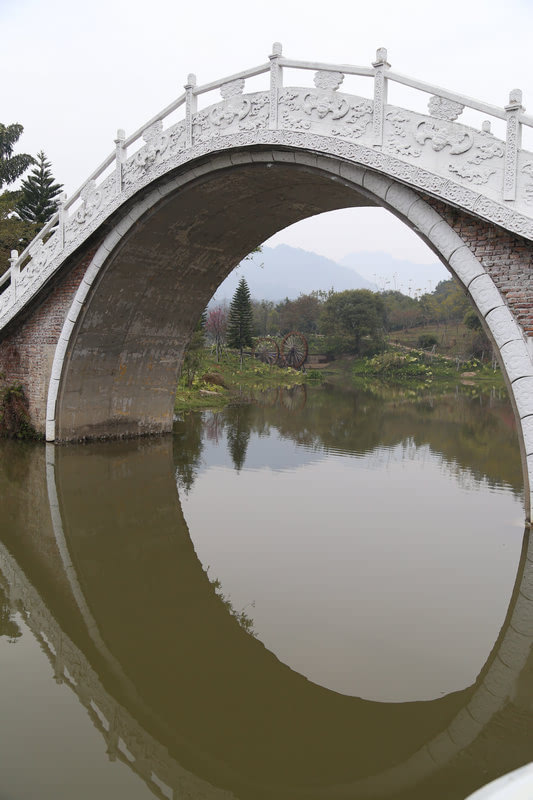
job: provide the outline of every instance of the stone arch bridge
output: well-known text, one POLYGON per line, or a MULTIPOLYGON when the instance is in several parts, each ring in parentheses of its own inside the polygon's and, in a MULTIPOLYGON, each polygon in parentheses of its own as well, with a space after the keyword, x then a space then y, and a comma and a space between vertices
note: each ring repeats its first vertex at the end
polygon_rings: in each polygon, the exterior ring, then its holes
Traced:
POLYGON ((0 278, 0 369, 8 381, 21 381, 27 392, 33 424, 52 442, 157 433, 171 430, 175 389, 181 361, 196 320, 222 279, 257 245, 285 226, 323 211, 356 206, 382 206, 398 216, 428 244, 464 288, 482 319, 499 355, 519 422, 526 490, 526 513, 529 520, 533 465, 533 154, 521 148, 521 128, 533 126, 533 117, 525 114, 519 89, 511 91, 508 104, 500 108, 392 71, 382 48, 371 67, 327 64, 287 59, 277 42, 267 63, 201 86, 191 74, 182 95, 127 138, 119 129, 114 151, 70 198, 61 198, 57 213, 21 255, 13 251, 9 270, 0 278), (428 114, 388 104, 387 87, 398 83, 429 97, 428 114), (342 82, 355 76, 369 79, 369 98, 343 92, 342 82), (477 129, 459 121, 464 109, 487 117, 477 129), (296 85, 283 86, 286 72, 303 76, 296 85), (263 91, 254 88, 261 74, 270 78, 263 91), (499 139, 491 130, 491 119, 505 131, 499 139), (254 79, 253 92, 245 92, 246 82, 254 79))

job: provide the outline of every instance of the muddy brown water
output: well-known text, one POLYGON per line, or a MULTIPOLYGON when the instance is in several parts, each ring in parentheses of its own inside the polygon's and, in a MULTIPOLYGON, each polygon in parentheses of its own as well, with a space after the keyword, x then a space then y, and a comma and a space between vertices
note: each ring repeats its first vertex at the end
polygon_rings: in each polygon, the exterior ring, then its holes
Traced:
POLYGON ((498 775, 531 761, 533 724, 533 563, 524 518, 521 468, 513 414, 503 391, 462 386, 439 396, 370 386, 362 388, 324 386, 271 390, 242 405, 178 418, 172 438, 60 447, 1 442, 0 451, 0 800, 39 798, 234 798, 238 800, 365 798, 428 798, 458 800, 498 775))

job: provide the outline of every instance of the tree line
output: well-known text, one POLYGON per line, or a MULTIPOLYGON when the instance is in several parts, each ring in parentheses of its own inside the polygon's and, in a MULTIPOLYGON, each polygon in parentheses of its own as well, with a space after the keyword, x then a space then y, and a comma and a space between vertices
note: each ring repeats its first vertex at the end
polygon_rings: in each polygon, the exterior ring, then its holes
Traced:
POLYGON ((53 178, 51 164, 42 150, 35 156, 25 153, 15 153, 15 148, 24 128, 18 123, 7 125, 0 123, 0 275, 8 269, 10 255, 13 250, 22 251, 32 240, 56 211, 56 200, 64 187, 53 178), (7 189, 26 173, 31 166, 31 171, 22 181, 19 189, 15 190, 7 189))
POLYGON ((205 327, 208 338, 215 348, 218 358, 224 345, 240 349, 233 332, 229 334, 235 298, 239 293, 241 302, 247 309, 247 326, 248 336, 243 346, 251 346, 253 337, 282 336, 293 330, 309 335, 324 336, 324 349, 337 353, 367 355, 379 350, 387 336, 397 331, 432 325, 440 329, 445 337, 448 328, 463 323, 482 336, 481 324, 466 295, 453 279, 441 281, 433 292, 413 298, 398 291, 374 292, 365 289, 336 292, 315 291, 292 300, 288 298, 279 302, 251 299, 246 280, 242 279, 230 306, 220 303, 208 310, 205 327))

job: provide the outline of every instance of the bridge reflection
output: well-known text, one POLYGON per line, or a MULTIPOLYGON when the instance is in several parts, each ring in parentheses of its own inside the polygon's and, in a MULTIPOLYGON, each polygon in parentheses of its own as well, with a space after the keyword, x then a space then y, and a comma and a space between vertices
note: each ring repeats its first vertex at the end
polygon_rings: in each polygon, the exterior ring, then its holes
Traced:
MULTIPOLYGON (((27 450, 19 467, 25 473, 16 490, 5 493, 3 542, 0 546, 0 570, 11 605, 19 611, 49 657, 55 678, 72 688, 106 741, 108 756, 128 764, 159 798, 278 798, 391 797, 428 798, 449 787, 448 796, 463 796, 492 777, 531 760, 522 739, 508 734, 518 717, 523 725, 531 725, 529 709, 533 678, 533 548, 526 533, 517 581, 504 627, 474 685, 437 700, 405 703, 380 703, 344 696, 313 684, 283 664, 240 625, 223 604, 195 553, 176 493, 171 439, 73 447, 27 450)), ((2 481, 11 482, 2 464, 2 481)))

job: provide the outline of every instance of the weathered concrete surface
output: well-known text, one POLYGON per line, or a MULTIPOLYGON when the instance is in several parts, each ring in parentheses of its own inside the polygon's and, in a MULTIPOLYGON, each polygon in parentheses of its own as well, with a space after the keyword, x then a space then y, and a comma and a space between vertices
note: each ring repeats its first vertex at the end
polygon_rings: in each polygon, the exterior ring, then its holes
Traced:
POLYGON ((58 400, 56 439, 65 440, 104 436, 155 433, 171 429, 178 369, 192 329, 220 282, 245 255, 276 231, 300 219, 327 210, 370 202, 339 181, 323 174, 303 168, 258 163, 239 166, 196 181, 159 202, 126 233, 101 270, 98 282, 80 315, 69 349, 58 400))

